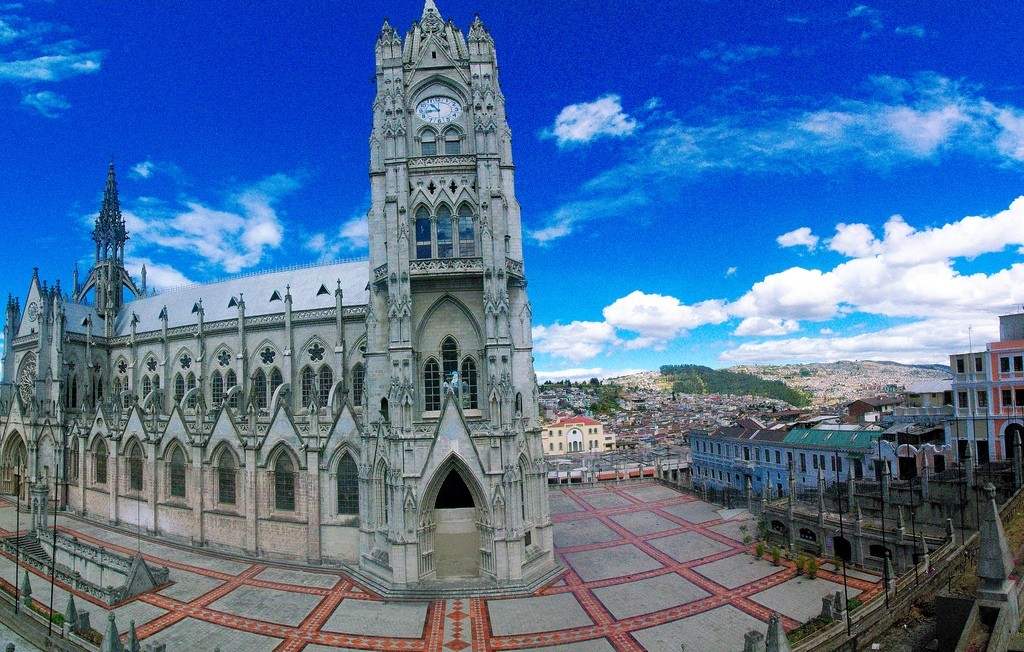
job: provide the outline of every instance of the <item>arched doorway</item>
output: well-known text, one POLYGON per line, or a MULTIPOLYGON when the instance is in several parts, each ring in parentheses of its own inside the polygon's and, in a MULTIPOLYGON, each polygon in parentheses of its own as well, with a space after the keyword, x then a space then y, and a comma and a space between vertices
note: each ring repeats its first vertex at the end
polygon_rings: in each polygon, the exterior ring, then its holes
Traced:
POLYGON ((27 499, 27 484, 26 480, 28 455, 24 442, 18 432, 13 432, 3 453, 2 468, 2 492, 7 495, 20 494, 22 499, 27 499))
POLYGON ((433 506, 434 521, 436 525, 434 536, 434 549, 435 571, 437 579, 475 577, 480 575, 480 537, 477 525, 477 506, 471 490, 457 468, 450 466, 438 490, 433 506))
POLYGON ((1005 459, 1013 459, 1015 455, 1015 450, 1014 446, 1015 440, 1015 436, 1019 435, 1023 445, 1024 443, 1024 427, 1020 424, 1012 423, 1006 426, 1004 439, 1005 445, 1005 459))

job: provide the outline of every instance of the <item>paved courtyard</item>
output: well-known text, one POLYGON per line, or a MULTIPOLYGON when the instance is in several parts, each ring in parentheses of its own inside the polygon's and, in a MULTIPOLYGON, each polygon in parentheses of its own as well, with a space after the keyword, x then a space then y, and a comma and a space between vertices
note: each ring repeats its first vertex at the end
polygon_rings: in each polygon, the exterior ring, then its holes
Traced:
MULTIPOLYGON (((143 643, 166 643, 168 651, 317 652, 348 650, 402 650, 418 652, 524 650, 551 652, 657 651, 677 652, 681 642, 690 650, 742 649, 744 633, 752 628, 764 632, 770 612, 779 611, 788 630, 819 613, 822 597, 842 588, 842 578, 824 569, 815 580, 796 576, 794 569, 753 558, 741 540, 757 526, 747 511, 723 510, 655 483, 640 484, 566 488, 550 493, 556 552, 568 570, 556 581, 531 596, 413 601, 384 600, 337 572, 288 568, 267 562, 233 559, 161 543, 142 541, 141 548, 149 561, 171 568, 171 584, 114 608, 122 633, 132 620, 143 643)), ((61 515, 60 529, 112 549, 133 553, 139 544, 135 536, 61 515)), ((859 572, 849 583, 850 594, 871 597, 881 589, 877 577, 859 572)), ((90 610, 94 624, 105 623, 101 605, 77 593, 78 608, 90 610)), ((14 531, 14 506, 0 504, 0 535, 14 531)), ((32 574, 33 596, 48 602, 50 588, 47 578, 32 574)), ((0 579, 13 580, 13 561, 0 556, 0 579)), ((53 605, 60 611, 67 600, 67 592, 58 584, 53 605)))

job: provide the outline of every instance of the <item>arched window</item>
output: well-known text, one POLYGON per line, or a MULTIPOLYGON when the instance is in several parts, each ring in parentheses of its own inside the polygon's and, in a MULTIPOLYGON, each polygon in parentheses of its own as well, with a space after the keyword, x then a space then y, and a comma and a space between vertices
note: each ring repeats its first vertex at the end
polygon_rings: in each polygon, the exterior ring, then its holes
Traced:
POLYGON ((94 460, 94 480, 96 484, 107 484, 107 471, 108 449, 103 439, 98 438, 93 452, 94 460))
POLYGON ((104 393, 104 384, 103 379, 101 374, 95 378, 94 385, 94 393, 95 401, 98 402, 102 400, 104 393))
POLYGON ((70 383, 70 408, 78 408, 78 381, 76 376, 72 376, 70 383))
POLYGON ((359 485, 357 465, 351 455, 345 453, 339 463, 337 473, 337 510, 339 515, 353 515, 359 513, 359 501, 358 497, 359 485))
POLYGON ((421 137, 421 156, 435 156, 437 153, 437 135, 431 130, 427 129, 422 132, 421 137))
POLYGON ((475 237, 472 210, 467 204, 460 207, 458 215, 458 226, 459 256, 464 257, 471 257, 476 255, 475 242, 475 237))
POLYGON ((218 486, 217 488, 218 502, 222 504, 236 505, 236 479, 237 465, 233 455, 225 449, 219 457, 217 468, 217 478, 218 486))
MULTIPOLYGON (((186 383, 186 390, 191 390, 196 388, 196 378, 194 373, 190 372, 188 375, 186 383)), ((197 396, 193 394, 189 399, 187 403, 187 408, 195 408, 197 404, 197 396)))
POLYGON ((315 388, 315 375, 312 369, 308 365, 301 370, 301 406, 308 407, 312 400, 315 388))
POLYGON ((186 462, 184 454, 179 447, 175 446, 171 454, 170 463, 170 496, 175 497, 184 498, 186 495, 186 462))
POLYGON ((269 398, 272 398, 277 389, 284 383, 281 371, 275 367, 271 372, 270 377, 269 398))
POLYGON ((460 387, 462 402, 463 409, 478 409, 477 376, 477 371, 475 361, 471 358, 467 358, 462 362, 460 376, 460 387))
POLYGON ((428 259, 432 257, 432 245, 431 222, 430 216, 428 211, 425 207, 421 206, 416 210, 415 227, 415 235, 416 259, 428 259))
POLYGON ((427 411, 435 411, 440 410, 441 380, 440 367, 435 359, 429 358, 424 367, 424 397, 425 403, 423 408, 427 411))
POLYGON ((358 363, 353 367, 352 374, 352 382, 353 404, 358 407, 362 405, 364 392, 365 376, 365 368, 362 363, 358 363))
POLYGON ((258 369, 253 376, 252 389, 253 400, 257 409, 266 409, 268 404, 267 397, 267 381, 265 372, 261 369, 258 369))
POLYGON ((453 254, 452 221, 452 214, 450 209, 446 205, 438 206, 436 220, 437 242, 437 258, 451 258, 453 254))
POLYGON ((211 381, 212 395, 211 393, 212 404, 215 406, 219 406, 223 400, 224 396, 224 381, 220 371, 215 370, 212 375, 211 381))
POLYGON ((152 391, 152 382, 148 376, 142 376, 142 399, 146 398, 152 391))
POLYGON ((452 374, 458 370, 458 349, 456 341, 451 337, 447 337, 442 343, 441 349, 443 381, 450 381, 452 374))
MULTIPOLYGON (((237 377, 234 370, 228 370, 225 375, 225 391, 229 390, 237 385, 237 377)), ((228 402, 228 407, 234 409, 238 409, 238 392, 236 392, 230 396, 228 402)))
POLYGON ((174 387, 173 400, 175 404, 179 404, 183 398, 185 393, 185 380, 181 373, 175 374, 174 383, 174 387))
POLYGON ((453 128, 450 128, 444 132, 445 155, 456 155, 461 154, 461 141, 459 131, 453 128))
POLYGON ((277 458, 274 469, 275 508, 280 510, 295 511, 295 483, 296 477, 293 463, 287 454, 281 453, 277 458))
POLYGON ((113 383, 113 388, 115 397, 117 397, 119 401, 122 390, 122 382, 119 377, 115 377, 113 383))
POLYGON ((326 406, 330 397, 330 393, 333 386, 333 373, 329 366, 324 365, 319 369, 318 380, 319 404, 322 406, 326 406))
POLYGON ((134 491, 142 491, 143 485, 143 457, 141 448, 137 443, 133 443, 128 456, 129 486, 129 490, 134 491))

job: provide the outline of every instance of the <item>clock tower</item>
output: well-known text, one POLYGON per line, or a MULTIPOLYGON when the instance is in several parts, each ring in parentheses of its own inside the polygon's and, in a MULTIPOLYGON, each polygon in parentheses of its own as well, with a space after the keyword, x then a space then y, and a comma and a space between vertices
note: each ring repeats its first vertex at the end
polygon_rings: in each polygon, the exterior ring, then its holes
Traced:
POLYGON ((426 0, 422 16, 402 39, 386 20, 376 44, 376 94, 370 148, 371 207, 369 212, 370 294, 366 320, 366 366, 360 472, 360 573, 395 591, 452 577, 473 577, 507 591, 525 590, 556 573, 532 361, 531 310, 526 291, 519 206, 515 196, 511 145, 493 40, 478 16, 469 27, 468 36, 441 16, 433 0, 426 0))

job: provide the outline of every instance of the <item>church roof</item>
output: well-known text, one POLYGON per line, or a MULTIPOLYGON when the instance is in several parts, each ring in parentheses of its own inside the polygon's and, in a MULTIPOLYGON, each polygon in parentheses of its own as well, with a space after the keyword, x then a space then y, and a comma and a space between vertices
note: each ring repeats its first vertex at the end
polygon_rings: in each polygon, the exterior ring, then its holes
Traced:
MULTIPOLYGON (((137 332, 157 331, 162 327, 161 314, 166 306, 168 328, 197 324, 196 307, 201 300, 205 323, 238 318, 237 301, 244 299, 246 317, 281 314, 285 311, 284 296, 291 291, 293 312, 336 307, 334 293, 340 279, 344 306, 365 306, 368 301, 367 285, 369 278, 368 262, 364 260, 286 269, 191 286, 128 302, 122 306, 117 318, 116 335, 130 334, 133 315, 138 315, 137 332)), ((97 332, 95 321, 93 332, 97 332)))

